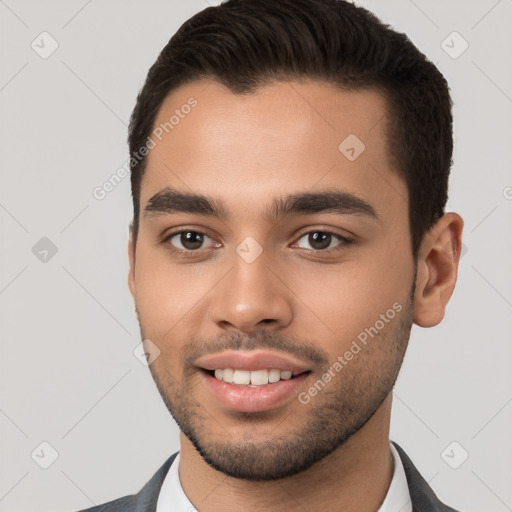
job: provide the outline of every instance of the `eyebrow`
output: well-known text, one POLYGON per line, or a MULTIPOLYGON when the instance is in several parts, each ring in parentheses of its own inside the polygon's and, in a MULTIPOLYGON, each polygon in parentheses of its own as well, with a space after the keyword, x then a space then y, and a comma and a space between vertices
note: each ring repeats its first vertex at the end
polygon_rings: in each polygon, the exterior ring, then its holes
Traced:
MULTIPOLYGON (((296 214, 331 213, 342 215, 354 215, 366 217, 379 222, 382 221, 373 205, 352 193, 335 190, 327 190, 314 193, 308 192, 288 195, 284 197, 276 198, 264 214, 265 218, 272 222, 280 218, 296 214)), ((215 217, 225 220, 229 218, 229 214, 220 201, 201 194, 182 192, 171 187, 166 187, 153 195, 148 201, 144 209, 144 217, 152 217, 177 213, 189 213, 215 217)))

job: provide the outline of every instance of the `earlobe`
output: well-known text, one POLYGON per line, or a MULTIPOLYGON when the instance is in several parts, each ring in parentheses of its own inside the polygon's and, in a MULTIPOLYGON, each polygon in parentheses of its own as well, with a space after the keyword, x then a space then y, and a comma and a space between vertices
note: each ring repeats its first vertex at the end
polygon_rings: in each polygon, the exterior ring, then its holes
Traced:
POLYGON ((444 317, 446 307, 455 287, 462 244, 463 219, 457 213, 447 213, 440 219, 436 223, 425 236, 421 245, 418 256, 418 270, 416 278, 416 286, 414 316, 414 322, 421 327, 431 327, 440 323, 444 317))

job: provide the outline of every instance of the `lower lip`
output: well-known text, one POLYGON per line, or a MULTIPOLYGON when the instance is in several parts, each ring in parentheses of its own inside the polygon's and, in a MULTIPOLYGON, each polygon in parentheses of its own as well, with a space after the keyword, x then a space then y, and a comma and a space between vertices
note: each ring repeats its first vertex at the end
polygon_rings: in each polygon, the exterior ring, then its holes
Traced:
POLYGON ((205 371, 201 371, 203 377, 208 388, 219 403, 224 407, 233 411, 246 412, 257 412, 266 411, 280 406, 296 397, 302 384, 310 373, 304 373, 288 380, 281 380, 277 382, 261 386, 252 387, 241 385, 230 384, 216 378, 205 371))

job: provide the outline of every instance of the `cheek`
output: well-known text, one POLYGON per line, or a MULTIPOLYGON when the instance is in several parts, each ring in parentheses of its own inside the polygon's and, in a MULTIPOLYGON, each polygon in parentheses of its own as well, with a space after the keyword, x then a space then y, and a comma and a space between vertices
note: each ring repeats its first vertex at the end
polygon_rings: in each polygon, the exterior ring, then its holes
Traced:
POLYGON ((137 257, 135 277, 136 287, 136 301, 141 323, 147 336, 160 339, 172 330, 177 331, 183 328, 183 324, 201 303, 201 299, 207 294, 211 286, 204 270, 195 265, 172 265, 163 251, 142 248, 137 257))
POLYGON ((368 276, 361 276, 353 264, 334 267, 315 272, 314 278, 302 279, 297 273, 295 283, 290 286, 300 300, 301 313, 297 315, 297 324, 301 326, 301 334, 307 339, 315 340, 325 350, 330 354, 333 361, 347 350, 351 342, 368 323, 369 319, 373 317, 373 310, 379 306, 375 304, 374 290, 367 285, 368 276))
POLYGON ((375 324, 379 336, 387 337, 398 324, 398 313, 405 308, 413 272, 412 261, 397 261, 397 254, 392 250, 376 252, 367 251, 365 256, 356 257, 338 266, 319 267, 306 279, 307 273, 296 271, 289 286, 300 300, 302 313, 297 319, 301 332, 306 339, 315 339, 329 352, 334 360, 348 349, 354 340, 366 338, 369 332, 375 333, 375 324))

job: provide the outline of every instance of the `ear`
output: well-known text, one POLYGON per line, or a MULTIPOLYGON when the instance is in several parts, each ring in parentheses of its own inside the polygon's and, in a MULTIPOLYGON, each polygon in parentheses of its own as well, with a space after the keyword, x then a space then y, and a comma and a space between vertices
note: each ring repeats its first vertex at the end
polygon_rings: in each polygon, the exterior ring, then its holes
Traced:
POLYGON ((421 327, 431 327, 440 323, 444 317, 446 307, 455 287, 462 245, 462 232, 464 223, 462 218, 457 213, 447 213, 440 218, 424 237, 418 253, 418 270, 416 278, 416 285, 414 315, 414 322, 421 327))
POLYGON ((129 238, 127 247, 128 253, 129 263, 128 284, 130 292, 135 301, 136 288, 135 283, 135 250, 136 248, 133 239, 133 220, 129 227, 129 238))

